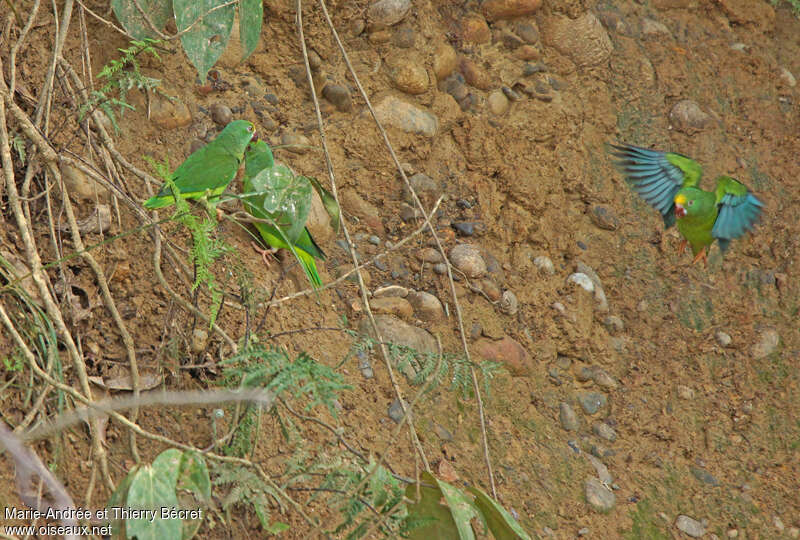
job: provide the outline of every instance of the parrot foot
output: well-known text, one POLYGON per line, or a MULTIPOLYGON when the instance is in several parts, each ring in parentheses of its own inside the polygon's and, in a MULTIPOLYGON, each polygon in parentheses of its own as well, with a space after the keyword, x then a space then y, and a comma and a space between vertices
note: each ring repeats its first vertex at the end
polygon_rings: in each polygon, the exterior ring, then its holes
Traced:
POLYGON ((703 248, 694 258, 692 262, 692 264, 696 264, 698 261, 702 260, 705 268, 708 264, 707 255, 707 249, 703 248))
POLYGON ((260 247, 254 242, 251 241, 251 245, 254 249, 254 250, 260 254, 265 265, 268 267, 271 265, 267 257, 269 255, 274 255, 279 249, 275 248, 264 249, 260 247))
POLYGON ((685 250, 688 242, 684 238, 679 245, 678 251, 679 255, 683 254, 683 253, 685 250))

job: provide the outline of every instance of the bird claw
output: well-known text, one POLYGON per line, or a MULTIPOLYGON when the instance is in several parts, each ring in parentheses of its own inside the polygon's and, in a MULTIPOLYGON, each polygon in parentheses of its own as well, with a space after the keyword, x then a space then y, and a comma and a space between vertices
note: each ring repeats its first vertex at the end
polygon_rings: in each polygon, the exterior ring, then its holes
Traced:
POLYGON ((708 263, 707 256, 707 252, 706 248, 703 248, 694 258, 692 262, 693 265, 697 263, 698 261, 702 260, 705 268, 706 267, 707 268, 708 263))
POLYGON ((276 248, 272 248, 264 249, 258 246, 255 242, 251 241, 251 245, 255 251, 260 254, 265 265, 268 267, 271 265, 267 257, 269 255, 273 255, 279 250, 276 248))
POLYGON ((687 244, 687 240, 683 239, 681 242, 678 249, 678 254, 681 255, 682 255, 686 248, 687 244))

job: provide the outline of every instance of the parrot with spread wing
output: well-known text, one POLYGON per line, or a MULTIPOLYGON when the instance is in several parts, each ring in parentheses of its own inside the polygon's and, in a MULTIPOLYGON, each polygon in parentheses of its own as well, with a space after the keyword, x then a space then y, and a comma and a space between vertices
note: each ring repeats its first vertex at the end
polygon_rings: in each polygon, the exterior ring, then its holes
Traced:
MULTIPOLYGON (((183 199, 199 199, 208 193, 210 197, 217 197, 223 192, 236 175, 248 144, 255 135, 254 124, 245 120, 236 120, 228 124, 213 141, 192 153, 172 174, 173 181, 183 199)), ((169 185, 165 184, 157 194, 144 202, 144 208, 155 209, 174 204, 175 199, 169 185)))
POLYGON ((256 218, 272 220, 273 223, 261 222, 253 223, 264 241, 272 250, 262 250, 258 248, 267 264, 266 255, 283 248, 292 251, 300 261, 309 280, 315 288, 322 287, 322 282, 316 267, 315 259, 325 260, 325 254, 318 246, 305 226, 303 217, 302 228, 293 242, 291 238, 291 223, 286 223, 286 216, 269 212, 264 207, 268 188, 266 176, 258 174, 267 169, 273 169, 279 176, 284 168, 288 174, 293 175, 287 167, 280 165, 276 166, 270 148, 262 139, 250 144, 245 153, 245 173, 243 181, 243 200, 246 211, 256 218))
POLYGON ((610 145, 609 153, 616 158, 614 164, 625 177, 628 184, 648 203, 661 213, 666 229, 677 223, 678 230, 684 239, 680 248, 681 253, 688 242, 694 254, 693 264, 701 260, 707 265, 707 253, 715 239, 723 256, 731 240, 741 236, 755 225, 763 209, 763 203, 751 193, 745 185, 728 176, 717 177, 715 191, 704 191, 698 187, 703 172, 701 166, 692 159, 677 153, 656 151, 626 144, 610 145))

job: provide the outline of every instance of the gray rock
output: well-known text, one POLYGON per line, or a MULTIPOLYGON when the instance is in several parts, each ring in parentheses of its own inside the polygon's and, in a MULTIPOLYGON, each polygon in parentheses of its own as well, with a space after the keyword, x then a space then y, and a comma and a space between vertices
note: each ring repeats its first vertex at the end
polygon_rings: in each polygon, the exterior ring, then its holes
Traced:
POLYGON ((592 477, 586 480, 585 487, 585 496, 588 503, 595 509, 600 512, 609 512, 614 506, 616 501, 615 494, 600 481, 596 478, 592 477))
POLYGON ((444 317, 444 310, 441 302, 435 295, 422 291, 410 291, 407 298, 413 308, 415 313, 418 318, 427 321, 431 321, 438 320, 444 317))
POLYGON ((610 442, 614 442, 618 436, 612 427, 605 423, 596 423, 592 426, 592 430, 594 434, 610 442))
POLYGON ((669 116, 670 120, 676 129, 685 133, 690 134, 703 130, 711 123, 711 117, 700 108, 698 104, 690 100, 682 100, 675 104, 670 112, 669 116))
POLYGON ((545 256, 538 256, 534 258, 533 262, 539 271, 545 274, 552 275, 556 272, 552 261, 549 257, 545 256))
POLYGON ((382 29, 399 23, 408 13, 412 5, 411 0, 379 0, 373 3, 367 8, 366 15, 371 29, 376 30, 382 29))
POLYGON ((609 375, 606 371, 599 367, 592 368, 592 380, 599 386, 606 388, 614 389, 618 387, 618 384, 614 378, 609 375))
POLYGON ((567 431, 577 431, 579 425, 577 416, 575 412, 569 404, 565 402, 561 402, 559 406, 559 418, 563 428, 567 431))
POLYGON ((540 62, 534 64, 526 63, 523 69, 523 76, 530 76, 542 72, 546 72, 548 68, 544 63, 540 62))
POLYGON ((543 17, 539 22, 543 40, 545 44, 553 46, 561 53, 569 57, 580 66, 594 66, 607 61, 613 50, 613 46, 607 32, 595 15, 588 11, 579 17, 574 19, 554 14, 548 17, 543 17))
POLYGON ((429 112, 404 101, 393 95, 388 95, 375 105, 374 110, 379 121, 388 126, 410 133, 419 134, 428 137, 432 137, 436 135, 438 128, 438 120, 436 116, 429 112))
MULTIPOLYGON (((434 179, 423 173, 417 173, 412 175, 408 178, 409 183, 420 199, 430 207, 442 193, 442 187, 434 179)), ((403 197, 406 202, 410 204, 414 204, 413 196, 407 186, 403 183, 403 197)))
POLYGON ((460 244, 453 247, 450 252, 449 257, 454 267, 463 272, 470 278, 475 278, 483 276, 487 273, 487 266, 483 257, 481 256, 479 248, 471 244, 460 244))
POLYGON ((787 68, 783 67, 781 69, 780 80, 785 84, 790 87, 796 87, 797 83, 795 76, 787 68))
POLYGON ((308 152, 310 144, 310 140, 305 135, 293 132, 285 132, 281 137, 281 144, 287 147, 286 149, 291 152, 298 154, 302 154, 308 152))
POLYGON ((774 352, 777 348, 780 342, 780 336, 775 329, 769 328, 761 331, 758 342, 752 346, 751 351, 754 359, 761 359, 765 358, 774 352))
POLYGON ((437 274, 441 275, 445 275, 447 272, 447 265, 444 263, 438 263, 433 266, 433 271, 437 274))
POLYGON ((730 335, 722 331, 717 331, 715 334, 715 338, 718 344, 723 347, 728 347, 732 343, 732 339, 730 335))
POLYGON ((394 296, 404 298, 408 296, 409 292, 407 288, 402 286, 396 285, 388 285, 388 286, 377 288, 373 293, 373 298, 387 297, 394 296))
POLYGON ((359 365, 359 369, 362 375, 366 379, 372 379, 374 376, 374 372, 366 352, 360 349, 356 354, 358 361, 359 365))
POLYGON ((409 54, 407 51, 402 54, 394 55, 387 59, 386 63, 389 75, 396 88, 404 92, 415 95, 424 93, 428 88, 430 84, 428 73, 422 60, 414 54, 409 54))
POLYGON ((577 272, 570 275, 567 279, 567 283, 573 283, 578 286, 579 286, 588 292, 594 292, 594 284, 592 280, 584 273, 577 272))
POLYGON ((669 29, 662 23, 649 18, 642 18, 642 32, 645 36, 649 36, 670 35, 669 29))
MULTIPOLYGON (((394 422, 399 424, 402 421, 404 414, 403 408, 399 400, 395 398, 388 408, 388 415, 394 422)), ((409 420, 412 416, 412 414, 409 410, 409 420)), ((407 410, 408 408, 408 403, 404 403, 407 410)))
POLYGON ((336 84, 326 84, 322 91, 323 97, 336 107, 336 109, 343 112, 349 112, 352 108, 352 101, 350 92, 348 88, 342 85, 336 84))
POLYGON ((695 393, 693 389, 685 385, 677 385, 677 391, 678 397, 685 400, 691 400, 695 398, 695 393))
POLYGON ((587 414, 592 415, 596 413, 607 404, 607 398, 604 393, 594 392, 589 392, 578 395, 578 400, 584 410, 587 414))
POLYGON ((529 44, 535 44, 539 39, 539 32, 537 27, 529 21, 519 21, 515 26, 515 33, 525 42, 529 44))
POLYGON ((209 111, 212 119, 217 125, 221 126, 225 126, 232 121, 233 115, 231 110, 228 106, 217 103, 211 105, 209 111))
POLYGON ((580 537, 588 536, 591 530, 587 527, 583 527, 577 531, 577 536, 580 537))
POLYGON ((423 262, 434 264, 440 263, 444 260, 442 255, 437 249, 430 247, 426 247, 417 252, 415 255, 417 259, 423 262))
POLYGON ((494 115, 501 116, 508 112, 510 105, 509 99, 507 97, 501 90, 495 90, 489 94, 487 101, 489 111, 494 115))
POLYGON ((619 229, 619 220, 612 209, 608 207, 600 205, 594 205, 590 211, 590 218, 593 224, 601 229, 612 231, 619 229))
POLYGON ((702 482, 714 486, 718 486, 719 482, 713 475, 704 469, 697 467, 691 467, 690 470, 693 476, 702 482))
POLYGON ((590 454, 584 454, 586 458, 592 465, 595 469, 598 475, 599 480, 604 484, 609 485, 613 483, 613 478, 609 472, 607 466, 594 456, 590 454))
MULTIPOLYGON (((430 353, 435 354, 437 351, 437 346, 435 338, 426 330, 411 325, 391 315, 375 315, 376 324, 382 336, 385 341, 409 347, 423 353, 430 353)), ((369 335, 375 338, 368 320, 364 319, 359 326, 359 331, 363 334, 369 335)))
POLYGON ((692 537, 697 538, 702 537, 706 531, 706 527, 699 521, 685 515, 679 515, 675 521, 675 525, 679 530, 692 537))
POLYGON ((624 330, 624 323, 621 318, 613 315, 610 315, 604 318, 603 323, 606 328, 611 335, 616 335, 624 330))
POLYGON ((208 332, 198 328, 193 331, 191 349, 193 353, 198 354, 202 353, 206 348, 208 344, 208 332))
POLYGON ((501 311, 511 316, 515 315, 518 311, 518 301, 514 293, 509 290, 505 290, 502 295, 499 306, 501 311))

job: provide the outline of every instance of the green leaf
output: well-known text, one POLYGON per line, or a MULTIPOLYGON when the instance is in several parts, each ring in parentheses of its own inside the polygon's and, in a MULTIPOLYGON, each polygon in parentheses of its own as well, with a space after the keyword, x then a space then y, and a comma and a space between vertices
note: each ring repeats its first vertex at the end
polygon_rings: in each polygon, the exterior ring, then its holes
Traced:
POLYGON ((288 239, 290 244, 294 244, 304 229, 311 206, 311 185, 307 178, 300 176, 295 176, 292 170, 282 164, 274 167, 263 169, 252 180, 253 189, 264 196, 253 199, 253 204, 259 206, 270 216, 281 229, 288 239))
POLYGON ((325 189, 317 179, 313 177, 306 177, 313 186, 319 195, 327 212, 331 218, 331 225, 335 233, 338 234, 341 223, 340 208, 335 198, 332 193, 325 189))
POLYGON ((230 5, 210 11, 216 7, 225 4, 225 0, 173 0, 176 24, 180 33, 191 26, 190 30, 181 36, 181 41, 189 59, 198 71, 201 81, 205 81, 208 72, 222 54, 227 45, 232 29, 235 13, 235 5, 230 5))
POLYGON ((240 0, 239 7, 240 33, 240 38, 243 50, 243 55, 242 60, 246 59, 256 48, 261 34, 263 14, 263 0, 240 0))
POLYGON ((472 518, 482 518, 479 511, 470 498, 465 495, 461 490, 443 481, 436 479, 428 473, 424 473, 429 475, 431 479, 437 483, 451 511, 461 539, 474 539, 474 534, 470 522, 472 518))
POLYGON ((148 517, 126 520, 126 530, 127 538, 137 538, 137 540, 167 540, 171 539, 178 540, 182 539, 182 523, 180 519, 160 519, 160 509, 164 507, 178 507, 178 501, 176 491, 176 483, 182 456, 182 451, 175 449, 170 449, 163 452, 153 461, 152 465, 146 465, 140 468, 133 480, 128 491, 127 506, 133 509, 148 510, 154 512, 153 520, 148 517))
POLYGON ((468 490, 476 496, 475 503, 481 512, 492 534, 496 540, 514 540, 519 539, 530 540, 530 536, 508 512, 493 499, 477 487, 467 487, 468 490))
MULTIPOLYGON (((133 468, 123 480, 119 483, 109 499, 106 508, 120 508, 129 506, 126 500, 130 486, 139 469, 138 466, 133 468)), ((119 539, 123 533, 124 521, 117 519, 110 519, 109 523, 112 527, 112 536, 119 539)), ((108 516, 114 516, 110 512, 108 516)))
MULTIPOLYGON (((408 504, 409 520, 417 521, 433 519, 431 523, 413 529, 407 537, 412 540, 426 540, 432 538, 462 538, 451 511, 446 504, 442 504, 443 495, 435 478, 429 473, 423 471, 421 479, 424 483, 438 487, 428 487, 423 485, 419 486, 420 501, 414 504, 408 504)), ((417 491, 417 485, 409 484, 406 488, 406 497, 416 501, 417 491)))
POLYGON ((265 528, 266 532, 277 535, 286 530, 290 529, 290 525, 285 523, 276 521, 277 522, 272 523, 269 527, 265 528))
MULTIPOLYGON (((157 38, 158 34, 154 31, 144 18, 133 0, 112 0, 111 5, 115 15, 126 31, 137 40, 141 40, 145 38, 157 38)), ((159 31, 163 29, 172 14, 172 0, 138 0, 138 4, 148 16, 150 20, 159 31)))
MULTIPOLYGON (((190 493, 179 493, 181 508, 192 508, 207 507, 211 496, 211 484, 209 472, 204 458, 196 452, 183 452, 177 483, 177 489, 186 490, 190 493)), ((196 534, 203 522, 203 517, 196 519, 183 519, 183 540, 187 540, 196 534)))

